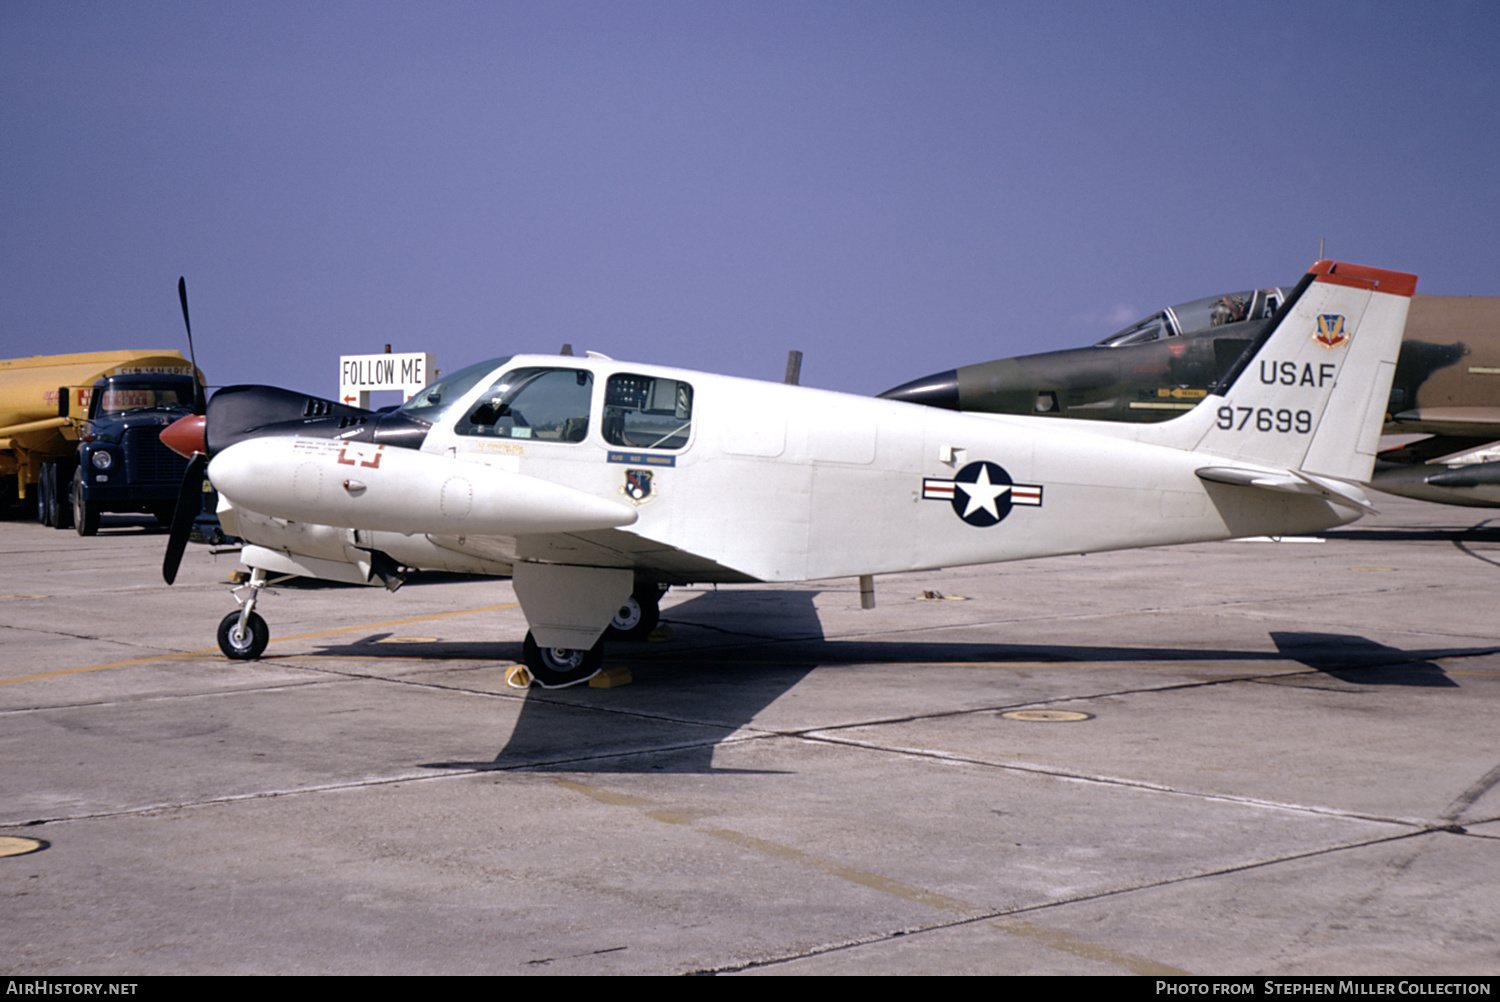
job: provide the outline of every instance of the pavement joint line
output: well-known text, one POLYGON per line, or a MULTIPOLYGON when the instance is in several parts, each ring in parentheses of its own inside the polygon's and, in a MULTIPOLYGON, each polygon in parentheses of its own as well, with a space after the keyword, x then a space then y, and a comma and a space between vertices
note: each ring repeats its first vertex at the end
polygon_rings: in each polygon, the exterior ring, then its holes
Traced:
MULTIPOLYGON (((558 785, 607 805, 629 808, 661 823, 681 826, 695 832, 774 859, 792 862, 805 868, 891 896, 959 916, 960 923, 942 923, 944 927, 981 921, 997 922, 1003 915, 983 906, 842 863, 788 845, 735 830, 698 824, 690 811, 673 810, 652 799, 570 779, 558 779, 558 785)), ((1155 961, 1095 944, 1058 930, 1049 930, 1023 920, 996 926, 1004 932, 1032 939, 1047 947, 1119 965, 1137 974, 1187 974, 1155 961)), ((800 952, 794 959, 851 947, 845 946, 800 952)), ((742 970, 774 962, 761 961, 718 970, 742 970)), ((866 940, 866 944, 891 939, 891 933, 882 937, 866 940)))
MULTIPOLYGON (((20 682, 40 680, 63 676, 166 661, 195 660, 207 655, 223 656, 216 646, 187 652, 164 653, 156 656, 106 664, 79 667, 4 679, 0 679, 0 685, 20 682)), ((510 603, 501 605, 444 612, 380 623, 339 628, 276 639, 273 643, 280 643, 365 630, 371 630, 466 615, 516 608, 520 603, 510 603)), ((77 639, 100 641, 98 637, 78 637, 77 639)))
POLYGON ((1405 839, 1424 832, 1403 832, 1205 871, 1060 899, 1015 909, 989 910, 979 905, 836 862, 781 843, 736 831, 697 824, 691 811, 674 810, 653 799, 571 779, 558 779, 556 784, 601 803, 631 809, 662 823, 682 826, 690 830, 773 858, 793 862, 809 869, 912 902, 959 915, 956 921, 933 924, 849 943, 807 950, 792 955, 715 968, 699 973, 728 972, 789 963, 811 956, 887 941, 898 935, 905 936, 987 921, 1008 934, 1026 936, 1048 947, 1092 959, 1120 964, 1135 974, 1183 973, 1151 959, 1094 944, 1058 930, 1048 930, 1015 916, 1164 886, 1245 871, 1341 851, 1405 839))
MULTIPOLYGON (((1380 837, 1353 844, 1330 846, 1267 860, 1257 861, 1125 887, 1111 889, 999 911, 992 914, 934 924, 930 926, 900 931, 876 938, 822 948, 783 958, 750 962, 740 965, 717 968, 702 973, 728 973, 758 967, 791 963, 806 957, 888 941, 895 938, 951 929, 983 922, 996 923, 1057 908, 1097 901, 1102 899, 1259 869, 1335 853, 1398 841, 1434 832, 1409 832, 1380 837)), ((1131 971, 1140 975, 1148 972, 1131 971)))
MULTIPOLYGON (((632 750, 549 760, 533 760, 515 764, 481 763, 442 764, 421 767, 427 771, 349 781, 253 791, 177 802, 164 802, 116 809, 13 821, 0 820, 0 829, 18 829, 45 825, 147 815, 169 811, 209 808, 259 800, 362 789, 397 784, 464 778, 498 772, 548 772, 565 766, 720 746, 728 740, 715 738, 711 740, 687 741, 632 750)), ((752 740, 762 736, 757 735, 733 741, 752 740)))
MULTIPOLYGON (((922 713, 800 728, 781 729, 778 733, 791 737, 799 737, 849 729, 884 726, 981 714, 1001 713, 1020 709, 1044 707, 1130 695, 1151 694, 1245 682, 1258 682, 1263 680, 1255 677, 1212 679, 1106 691, 1082 695, 1028 700, 1015 703, 994 704, 978 707, 922 713)), ((1316 672, 1316 669, 1287 670, 1285 677, 1298 677, 1316 672)))
POLYGON ((1046 776, 1067 781, 1139 790, 1181 797, 1282 811, 1412 828, 1422 831, 1442 831, 1446 825, 1416 819, 1389 817, 1316 805, 1295 804, 1235 795, 1188 790, 1129 778, 1069 771, 1033 763, 989 761, 940 750, 881 744, 825 735, 815 730, 798 735, 806 740, 945 762, 1046 776))
POLYGON ((344 782, 328 783, 269 790, 262 790, 177 802, 167 802, 116 809, 17 821, 0 820, 0 829, 27 828, 45 825, 141 816, 172 811, 189 810, 230 805, 258 800, 264 800, 308 794, 337 792, 404 783, 453 778, 460 773, 448 772, 425 772, 344 782))

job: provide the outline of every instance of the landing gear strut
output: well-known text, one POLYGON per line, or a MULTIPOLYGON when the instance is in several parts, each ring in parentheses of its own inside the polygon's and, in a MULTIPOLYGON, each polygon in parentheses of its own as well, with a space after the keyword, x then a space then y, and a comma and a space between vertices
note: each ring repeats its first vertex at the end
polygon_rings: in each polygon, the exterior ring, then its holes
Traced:
POLYGON ((523 659, 534 680, 544 688, 562 688, 585 682, 599 672, 602 664, 603 644, 602 639, 589 650, 539 647, 532 633, 528 630, 523 645, 523 659))
POLYGON ((248 585, 249 595, 241 601, 241 609, 226 616, 219 625, 217 634, 218 644, 222 653, 231 660, 255 660, 261 656, 269 642, 269 629, 263 618, 253 611, 260 592, 267 585, 265 569, 253 568, 248 585))

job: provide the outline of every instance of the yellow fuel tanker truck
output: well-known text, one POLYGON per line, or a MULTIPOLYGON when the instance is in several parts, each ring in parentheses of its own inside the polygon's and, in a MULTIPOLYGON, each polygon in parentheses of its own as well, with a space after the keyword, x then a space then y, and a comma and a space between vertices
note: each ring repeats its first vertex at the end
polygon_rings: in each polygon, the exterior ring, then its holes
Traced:
POLYGON ((72 523, 82 536, 96 533, 102 512, 146 512, 169 524, 187 462, 159 443, 160 430, 182 415, 203 410, 203 377, 178 351, 130 350, 0 360, 0 506, 34 508, 42 523, 63 529, 72 523))

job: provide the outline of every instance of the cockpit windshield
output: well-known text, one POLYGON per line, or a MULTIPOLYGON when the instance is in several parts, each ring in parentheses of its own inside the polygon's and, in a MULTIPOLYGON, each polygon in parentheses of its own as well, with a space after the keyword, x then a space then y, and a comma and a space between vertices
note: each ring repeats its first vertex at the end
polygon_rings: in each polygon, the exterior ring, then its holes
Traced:
POLYGON ((1154 314, 1098 342, 1098 347, 1117 347, 1140 344, 1239 322, 1265 319, 1271 316, 1285 298, 1284 292, 1277 287, 1211 296, 1174 306, 1154 314))
POLYGON ((511 356, 504 356, 472 365, 440 379, 421 390, 398 409, 400 413, 433 424, 440 423, 449 409, 468 393, 480 381, 510 360, 511 356))
POLYGON ((1149 342, 1173 335, 1166 314, 1164 312, 1155 314, 1124 329, 1098 343, 1099 347, 1118 347, 1149 342))

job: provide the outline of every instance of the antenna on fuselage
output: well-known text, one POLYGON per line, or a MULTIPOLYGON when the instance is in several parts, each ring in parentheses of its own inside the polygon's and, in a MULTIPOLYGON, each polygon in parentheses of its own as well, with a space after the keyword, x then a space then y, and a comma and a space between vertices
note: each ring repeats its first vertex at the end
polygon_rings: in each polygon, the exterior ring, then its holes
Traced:
POLYGON ((803 353, 797 350, 789 350, 784 383, 788 385, 799 385, 800 371, 803 353))

